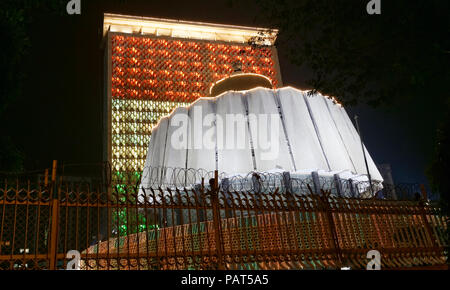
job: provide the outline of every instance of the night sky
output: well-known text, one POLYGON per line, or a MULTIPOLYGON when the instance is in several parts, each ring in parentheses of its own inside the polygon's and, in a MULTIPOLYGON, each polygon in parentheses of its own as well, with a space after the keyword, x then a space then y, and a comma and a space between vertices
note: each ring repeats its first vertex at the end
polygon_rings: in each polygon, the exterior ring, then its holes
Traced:
MULTIPOLYGON (((27 74, 23 97, 15 101, 10 107, 6 118, 10 135, 19 149, 26 155, 26 170, 42 169, 50 166, 51 160, 55 159, 69 163, 81 163, 100 162, 102 157, 103 52, 101 47, 103 12, 113 13, 238 25, 255 26, 254 19, 258 9, 252 4, 234 4, 232 8, 227 1, 152 1, 108 1, 82 0, 82 15, 69 15, 53 16, 36 14, 33 23, 31 41, 32 45, 29 59, 23 68, 27 74)), ((360 116, 360 125, 365 143, 375 162, 392 164, 394 182, 426 182, 424 170, 432 155, 434 130, 436 122, 432 115, 424 112, 432 112, 432 108, 425 108, 416 104, 406 104, 402 107, 380 108, 374 109, 363 105, 346 109, 352 117, 355 112, 360 116)), ((279 46, 281 72, 284 84, 304 89, 307 72, 290 64, 283 55, 283 47, 279 46)))

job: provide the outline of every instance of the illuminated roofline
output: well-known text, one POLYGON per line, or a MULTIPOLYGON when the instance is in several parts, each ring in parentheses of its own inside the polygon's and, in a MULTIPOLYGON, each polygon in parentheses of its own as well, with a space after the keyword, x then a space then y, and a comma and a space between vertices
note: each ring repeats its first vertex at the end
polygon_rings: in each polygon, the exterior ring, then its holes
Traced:
MULTIPOLYGON (((337 105, 341 107, 343 107, 343 105, 336 97, 323 94, 320 92, 318 90, 316 94, 318 94, 326 98, 331 100, 332 101, 337 105)), ((307 94, 311 92, 311 90, 310 89, 306 90, 301 89, 291 86, 286 86, 282 88, 278 88, 281 90, 281 89, 290 88, 298 91, 304 94, 307 94)))
POLYGON ((265 33, 265 39, 262 44, 272 46, 274 44, 279 30, 274 29, 270 30, 266 28, 249 27, 197 22, 175 20, 149 17, 131 16, 116 14, 105 13, 103 24, 103 35, 106 36, 108 32, 115 32, 133 34, 151 35, 202 40, 231 42, 238 43, 246 43, 253 38, 257 37, 261 39, 261 33, 265 33))

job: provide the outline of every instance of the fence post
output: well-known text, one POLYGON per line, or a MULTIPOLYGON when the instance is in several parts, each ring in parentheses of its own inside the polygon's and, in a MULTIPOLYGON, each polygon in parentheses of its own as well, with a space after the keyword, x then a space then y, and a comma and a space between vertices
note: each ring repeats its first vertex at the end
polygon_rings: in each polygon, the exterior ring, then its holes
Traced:
POLYGON ((436 237, 428 221, 426 211, 426 205, 425 203, 427 199, 427 195, 426 190, 423 184, 421 184, 420 187, 422 195, 422 199, 419 201, 422 219, 426 230, 430 238, 433 247, 437 249, 438 245, 436 241, 436 237))
POLYGON ((342 197, 343 196, 342 189, 342 185, 341 180, 339 174, 334 174, 333 177, 336 187, 336 193, 338 197, 342 197))
POLYGON ((44 185, 46 188, 48 185, 48 169, 45 169, 45 172, 44 185))
POLYGON ((317 171, 313 171, 311 174, 314 186, 314 193, 318 195, 320 194, 320 188, 321 190, 319 175, 317 171))
POLYGON ((354 180, 350 178, 349 181, 350 189, 350 193, 351 197, 356 197, 356 192, 355 187, 356 185, 354 180))
POLYGON ((56 270, 57 252, 57 245, 58 231, 59 211, 59 207, 58 190, 56 181, 56 177, 57 161, 55 160, 53 161, 52 176, 52 183, 51 192, 52 200, 51 204, 52 208, 50 242, 49 254, 50 270, 56 270))
POLYGON ((339 269, 342 268, 343 264, 342 258, 342 253, 339 244, 334 218, 332 214, 332 208, 331 208, 329 199, 330 193, 321 189, 322 196, 318 196, 319 201, 321 201, 325 209, 329 227, 332 235, 333 241, 333 243, 338 261, 337 260, 339 269))
POLYGON ((215 242, 216 250, 218 258, 218 266, 219 270, 224 270, 223 250, 222 231, 220 214, 219 199, 218 173, 215 169, 214 182, 211 187, 211 203, 213 211, 213 218, 215 238, 215 242))

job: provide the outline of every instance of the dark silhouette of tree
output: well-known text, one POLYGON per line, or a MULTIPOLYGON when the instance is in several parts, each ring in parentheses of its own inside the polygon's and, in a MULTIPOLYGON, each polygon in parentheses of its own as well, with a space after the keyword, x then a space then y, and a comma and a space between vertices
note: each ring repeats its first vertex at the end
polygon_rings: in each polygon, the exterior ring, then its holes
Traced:
POLYGON ((3 116, 9 105, 20 97, 23 92, 22 88, 23 82, 26 77, 24 70, 24 64, 32 46, 29 33, 30 28, 34 20, 33 15, 40 13, 64 13, 67 1, 61 0, 45 0, 41 1, 29 0, 2 0, 0 3, 0 37, 1 41, 0 66, 0 129, 2 133, 0 137, 0 170, 19 171, 23 169, 23 164, 24 156, 9 137, 5 134, 6 128, 9 124, 8 120, 4 120, 3 116))
POLYGON ((450 181, 448 177, 448 172, 450 172, 450 138, 449 134, 450 130, 450 109, 446 114, 441 123, 437 131, 437 140, 434 153, 434 157, 433 161, 430 165, 427 170, 427 174, 430 181, 433 187, 433 191, 440 193, 443 198, 441 200, 441 207, 448 213, 448 198, 450 191, 450 181))
POLYGON ((287 49, 289 58, 295 64, 308 67, 313 73, 309 81, 311 87, 324 93, 339 96, 342 101, 352 104, 362 101, 374 105, 396 101, 405 102, 429 96, 441 103, 449 94, 443 89, 450 80, 450 75, 447 68, 450 63, 450 20, 446 16, 450 8, 450 2, 441 0, 417 1, 398 0, 394 1, 381 1, 382 13, 378 15, 369 15, 365 7, 369 1, 285 0, 256 0, 261 10, 258 19, 259 24, 280 29, 278 45, 283 46, 283 52, 287 49))
MULTIPOLYGON (((77 16, 67 16, 66 9, 69 0, 2 0, 0 3, 0 37, 1 41, 0 68, 0 171, 19 171, 23 169, 24 157, 11 138, 7 135, 7 129, 13 127, 11 123, 5 117, 5 112, 15 102, 23 102, 28 98, 34 97, 24 95, 26 90, 23 89, 28 77, 26 71, 30 71, 30 53, 35 45, 33 45, 31 36, 33 25, 40 21, 45 17, 61 16, 73 17, 77 16)), ((126 3, 126 0, 113 0, 119 3, 126 3)), ((87 5, 89 1, 81 1, 82 5, 87 5)), ((40 112, 36 112, 37 117, 40 112)))

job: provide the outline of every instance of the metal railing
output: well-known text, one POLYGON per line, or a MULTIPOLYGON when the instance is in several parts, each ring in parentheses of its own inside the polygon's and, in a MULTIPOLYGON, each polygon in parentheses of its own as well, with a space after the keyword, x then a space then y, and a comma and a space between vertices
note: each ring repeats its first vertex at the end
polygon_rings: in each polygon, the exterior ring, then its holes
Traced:
POLYGON ((0 269, 65 269, 73 257, 67 253, 74 250, 80 252, 80 267, 87 270, 142 269, 338 269, 342 267, 365 269, 368 261, 367 252, 374 249, 380 251, 382 269, 424 268, 445 268, 447 256, 445 248, 448 243, 446 234, 448 219, 437 208, 432 206, 424 199, 417 201, 397 201, 333 196, 328 189, 315 190, 308 184, 299 192, 293 193, 288 190, 266 192, 226 190, 220 187, 217 173, 211 179, 189 188, 143 188, 144 196, 138 182, 127 181, 110 186, 59 182, 54 173, 47 184, 25 186, 4 181, 0 190, 0 269))

